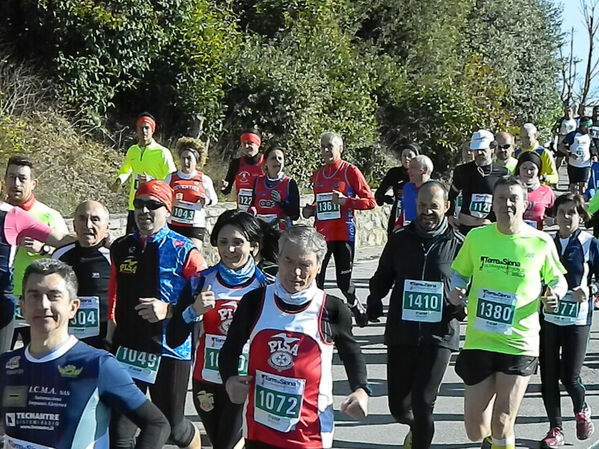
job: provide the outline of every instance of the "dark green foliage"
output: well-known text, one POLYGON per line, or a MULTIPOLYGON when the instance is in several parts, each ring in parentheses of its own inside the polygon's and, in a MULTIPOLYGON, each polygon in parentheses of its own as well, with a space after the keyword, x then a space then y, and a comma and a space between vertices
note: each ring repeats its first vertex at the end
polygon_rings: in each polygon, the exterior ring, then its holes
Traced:
POLYGON ((250 125, 261 128, 266 144, 278 143, 288 147, 290 172, 306 187, 309 175, 319 164, 318 137, 323 131, 334 130, 345 136, 345 157, 365 170, 368 178, 376 182, 384 172, 388 154, 409 140, 417 141, 434 160, 438 170, 444 172, 456 162, 462 142, 476 129, 503 130, 527 120, 546 126, 558 104, 557 80, 560 13, 546 0, 278 0, 7 0, 0 8, 8 19, 0 28, 2 39, 10 43, 18 57, 42 61, 62 100, 76 109, 78 118, 93 128, 127 121, 144 109, 156 114, 164 141, 172 140, 191 129, 211 141, 211 155, 228 160, 236 152, 239 132, 250 125))

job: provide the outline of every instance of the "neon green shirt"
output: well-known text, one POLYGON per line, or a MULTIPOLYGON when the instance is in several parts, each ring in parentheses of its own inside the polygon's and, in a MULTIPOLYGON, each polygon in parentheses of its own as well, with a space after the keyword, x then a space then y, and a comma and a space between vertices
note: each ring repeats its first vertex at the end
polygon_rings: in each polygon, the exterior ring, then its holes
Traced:
POLYGON ((511 174, 517 175, 519 174, 515 173, 515 169, 518 162, 519 161, 515 158, 510 156, 507 163, 506 163, 505 167, 509 170, 511 174))
MULTIPOLYGON (((63 218, 59 212, 36 200, 34 204, 27 212, 43 223, 47 225, 54 231, 64 234, 68 234, 68 228, 63 218)), ((25 248, 19 247, 16 252, 13 267, 13 294, 20 297, 22 293, 22 282, 25 270, 32 262, 43 257, 39 254, 27 251, 25 248)))
MULTIPOLYGON (((511 156, 510 156, 505 165, 505 167, 509 170, 510 174, 516 175, 517 176, 518 174, 514 172, 518 161, 517 159, 511 156)), ((492 160, 497 163, 497 161, 496 157, 492 160)))
POLYGON ((593 197, 591 199, 588 205, 588 210, 591 215, 592 215, 598 211, 599 211, 599 188, 595 193, 593 197))
POLYGON ((472 278, 468 298, 468 319, 464 349, 478 349, 508 354, 538 356, 539 350, 539 312, 542 283, 551 284, 566 272, 560 261, 554 244, 549 235, 530 226, 523 226, 521 232, 515 235, 507 235, 499 232, 496 223, 471 230, 452 265, 453 269, 462 276, 472 278))
POLYGON ((166 148, 153 140, 147 147, 141 147, 137 144, 128 148, 125 159, 118 172, 119 178, 122 184, 132 175, 132 181, 130 184, 128 204, 128 210, 134 210, 133 201, 135 193, 139 185, 137 176, 145 174, 154 179, 164 180, 168 174, 176 171, 176 169, 171 152, 166 148))

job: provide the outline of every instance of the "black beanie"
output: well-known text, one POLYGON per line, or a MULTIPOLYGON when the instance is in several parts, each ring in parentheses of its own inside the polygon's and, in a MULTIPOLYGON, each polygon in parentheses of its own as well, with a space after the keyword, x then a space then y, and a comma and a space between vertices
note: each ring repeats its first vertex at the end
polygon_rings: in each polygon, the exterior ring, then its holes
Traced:
POLYGON ((541 157, 534 151, 523 151, 519 157, 518 160, 515 171, 515 175, 518 176, 519 174, 519 170, 522 164, 529 161, 533 163, 537 166, 539 175, 541 174, 542 162, 541 157))

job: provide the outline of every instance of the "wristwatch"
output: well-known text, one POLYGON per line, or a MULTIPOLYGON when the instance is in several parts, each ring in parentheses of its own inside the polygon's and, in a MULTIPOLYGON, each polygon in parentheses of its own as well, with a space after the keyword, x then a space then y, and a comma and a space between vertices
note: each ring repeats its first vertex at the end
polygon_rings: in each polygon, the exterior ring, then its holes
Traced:
POLYGON ((39 254, 43 256, 51 253, 51 248, 49 245, 45 244, 44 244, 41 249, 39 254))

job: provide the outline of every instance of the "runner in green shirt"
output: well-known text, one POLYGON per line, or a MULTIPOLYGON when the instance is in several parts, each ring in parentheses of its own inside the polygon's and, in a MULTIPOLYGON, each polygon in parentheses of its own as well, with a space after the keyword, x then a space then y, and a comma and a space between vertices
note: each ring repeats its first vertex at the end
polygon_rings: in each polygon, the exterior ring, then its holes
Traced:
POLYGON ((131 177, 133 178, 129 188, 128 207, 127 234, 133 232, 136 228, 133 213, 134 209, 133 204, 135 193, 141 184, 154 179, 164 180, 168 174, 177 171, 171 152, 166 148, 156 142, 153 138, 156 127, 155 119, 149 113, 143 113, 135 120, 135 127, 138 143, 128 148, 125 159, 118 172, 118 176, 111 186, 112 192, 118 192, 123 184, 131 177))
POLYGON ((468 235, 452 266, 455 272, 448 300, 455 305, 468 301, 468 318, 465 345, 456 362, 456 372, 464 381, 464 419, 467 435, 473 441, 483 441, 482 448, 503 449, 515 449, 514 423, 531 374, 535 371, 539 348, 539 298, 549 311, 557 306, 557 300, 566 294, 567 285, 554 243, 548 235, 525 224, 522 217, 527 205, 527 190, 515 177, 497 180, 493 194, 493 206, 497 219, 497 223, 472 230, 468 235), (466 288, 469 283, 469 292, 466 298, 466 288))

